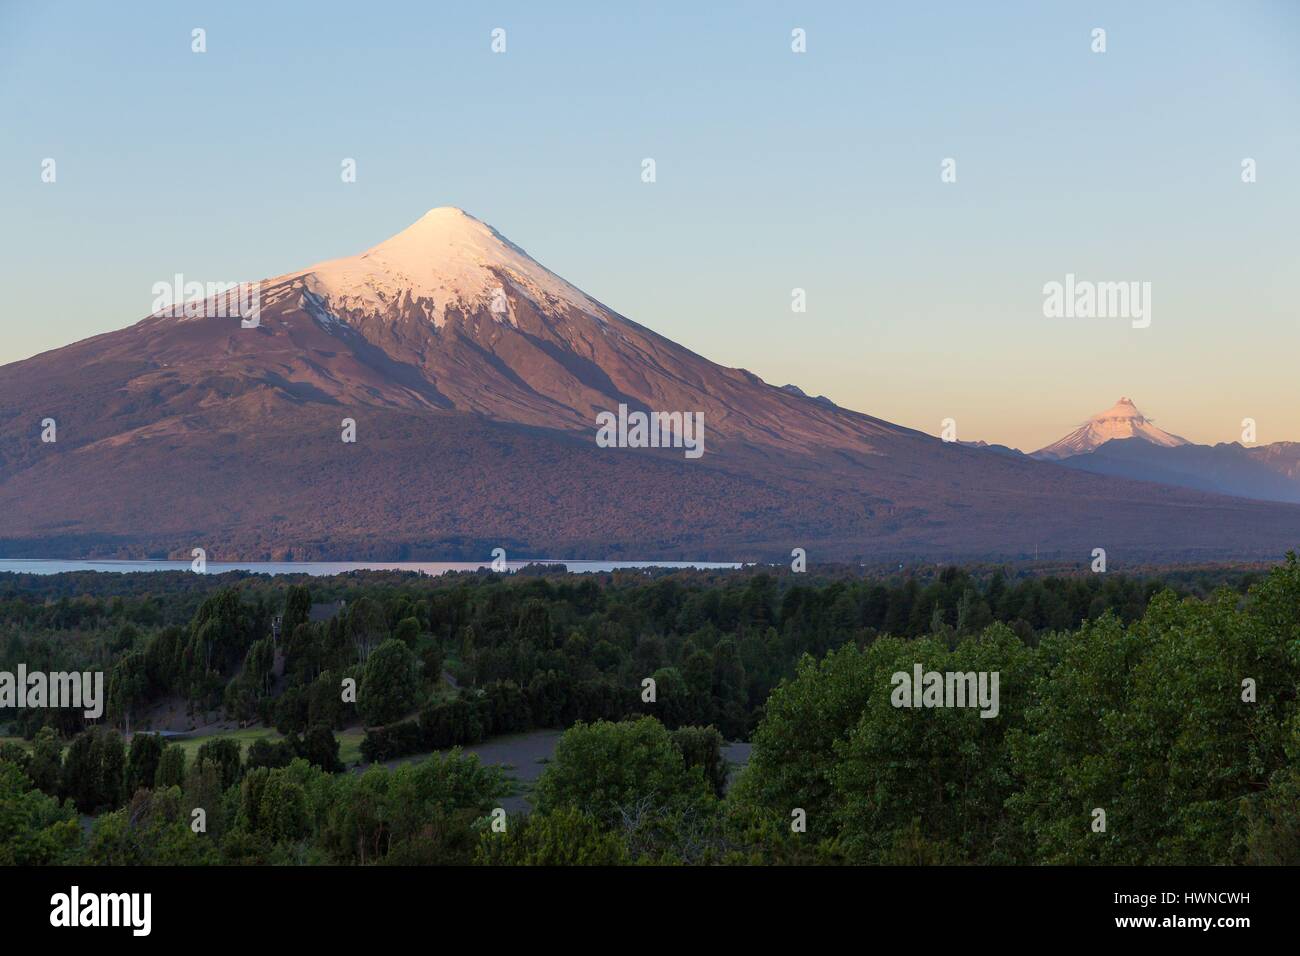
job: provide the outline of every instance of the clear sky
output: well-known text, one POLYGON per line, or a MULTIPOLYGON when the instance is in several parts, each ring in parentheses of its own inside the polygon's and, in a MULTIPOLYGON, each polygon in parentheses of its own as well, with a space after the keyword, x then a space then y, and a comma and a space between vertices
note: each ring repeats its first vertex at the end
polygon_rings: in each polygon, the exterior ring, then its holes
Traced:
POLYGON ((1039 448, 1125 394, 1164 428, 1196 441, 1236 441, 1242 417, 1256 418, 1261 442, 1300 438, 1300 2, 591 3, 0 1, 0 364, 135 322, 151 309, 153 284, 179 272, 204 281, 264 277, 364 250, 441 204, 464 207, 609 307, 713 359, 930 433, 954 417, 960 437, 1039 448), (1127 319, 1045 318, 1042 286, 1069 273, 1086 280, 1151 282, 1151 327, 1136 330, 1127 319), (191 53, 192 28, 206 29, 207 53, 191 53), (941 183, 941 161, 956 159, 957 182, 941 183), (1257 183, 1241 182, 1242 159, 1257 161, 1257 183), (57 182, 41 182, 42 159, 56 159, 57 182), (357 182, 341 182, 342 159, 356 159, 357 182), (791 52, 793 28, 806 30, 807 53, 791 52), (491 30, 506 30, 506 53, 491 52, 491 30), (806 289, 807 312, 791 312, 794 287, 806 289), (641 182, 643 158, 655 159, 657 182, 641 182), (1106 29, 1106 53, 1091 51, 1095 27, 1106 29))

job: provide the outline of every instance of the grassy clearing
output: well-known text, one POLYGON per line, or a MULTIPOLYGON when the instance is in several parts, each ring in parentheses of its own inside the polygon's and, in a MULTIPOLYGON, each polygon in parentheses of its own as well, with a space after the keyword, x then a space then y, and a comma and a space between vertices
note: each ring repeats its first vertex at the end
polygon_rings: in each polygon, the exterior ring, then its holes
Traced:
POLYGON ((351 766, 362 761, 360 747, 365 735, 361 727, 345 729, 344 731, 335 732, 340 744, 340 758, 346 765, 351 766))
MULTIPOLYGON (((248 750, 252 743, 258 740, 265 740, 272 743, 285 739, 280 733, 272 728, 261 727, 197 736, 171 742, 186 752, 187 760, 192 761, 203 744, 218 739, 233 739, 240 744, 242 756, 246 758, 248 750)), ((334 732, 340 744, 340 759, 347 765, 351 766, 361 760, 360 746, 365 732, 359 727, 334 732)))
POLYGON ((279 733, 271 728, 249 728, 235 731, 227 731, 169 741, 169 746, 177 746, 186 754, 187 764, 194 760, 200 747, 204 744, 219 739, 231 739, 237 741, 241 748, 241 755, 246 757, 249 746, 256 740, 265 740, 273 742, 283 739, 279 733))

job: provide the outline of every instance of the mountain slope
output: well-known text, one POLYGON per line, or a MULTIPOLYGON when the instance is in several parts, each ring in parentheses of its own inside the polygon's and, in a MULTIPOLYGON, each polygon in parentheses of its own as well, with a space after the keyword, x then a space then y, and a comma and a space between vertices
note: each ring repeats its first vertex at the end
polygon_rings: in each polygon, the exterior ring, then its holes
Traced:
POLYGON ((1061 465, 1093 473, 1179 486, 1228 495, 1261 500, 1300 503, 1300 473, 1289 475, 1286 466, 1294 461, 1285 448, 1274 449, 1270 446, 1249 449, 1235 443, 1221 443, 1213 446, 1190 444, 1173 447, 1161 447, 1139 439, 1113 439, 1089 453, 1063 459, 1061 465))
POLYGON ((1274 472, 1296 482, 1300 482, 1300 442, 1283 441, 1249 448, 1248 453, 1251 458, 1274 472))
POLYGON ((948 558, 1089 553, 1096 545, 1133 559, 1275 556, 1300 541, 1300 510, 1109 478, 939 440, 710 362, 589 298, 486 225, 458 210, 439 209, 365 252, 264 281, 259 326, 243 329, 238 318, 147 317, 134 325, 0 368, 0 554, 25 556, 182 555, 201 545, 213 558, 481 558, 499 544, 516 556, 784 559, 798 546, 817 558, 948 558), (703 414, 706 453, 688 461, 680 449, 597 447, 596 416, 623 404, 633 409, 703 414), (58 442, 41 442, 41 420, 58 421, 58 442), (341 441, 343 419, 356 422, 356 442, 341 441))

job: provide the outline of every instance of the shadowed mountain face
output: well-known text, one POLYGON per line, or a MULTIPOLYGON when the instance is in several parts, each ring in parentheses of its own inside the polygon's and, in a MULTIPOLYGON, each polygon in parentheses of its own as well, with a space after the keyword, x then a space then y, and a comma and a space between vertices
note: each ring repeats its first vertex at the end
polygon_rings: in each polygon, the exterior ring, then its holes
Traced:
POLYGON ((1121 398, 1114 406, 1088 420, 1064 438, 1032 454, 1033 459, 1058 461, 1067 467, 1096 474, 1157 483, 1258 500, 1300 503, 1300 443, 1282 442, 1248 448, 1236 443, 1221 443, 1213 446, 1195 444, 1161 429, 1139 412, 1130 399, 1121 398))
POLYGON ((781 559, 803 546, 812 560, 1088 554, 1094 546, 1138 560, 1276 556, 1300 541, 1300 507, 1261 504, 1087 474, 1058 465, 952 444, 764 382, 745 370, 723 368, 620 316, 545 269, 486 225, 458 210, 439 209, 370 251, 264 281, 258 327, 242 328, 239 318, 149 317, 133 326, 0 368, 0 552, 17 556, 187 556, 191 547, 206 547, 210 558, 481 558, 500 545, 514 556, 781 559), (705 455, 688 461, 680 449, 598 448, 595 417, 622 404, 633 410, 703 413, 705 455), (57 422, 57 442, 40 440, 46 418, 57 422), (343 419, 356 421, 356 442, 341 441, 343 419))
POLYGON ((1189 444, 1172 447, 1154 445, 1139 438, 1110 440, 1089 453, 1063 459, 1060 464, 1092 473, 1162 483, 1258 500, 1300 503, 1300 444, 1288 442, 1250 448, 1234 443, 1221 443, 1213 446, 1189 444))

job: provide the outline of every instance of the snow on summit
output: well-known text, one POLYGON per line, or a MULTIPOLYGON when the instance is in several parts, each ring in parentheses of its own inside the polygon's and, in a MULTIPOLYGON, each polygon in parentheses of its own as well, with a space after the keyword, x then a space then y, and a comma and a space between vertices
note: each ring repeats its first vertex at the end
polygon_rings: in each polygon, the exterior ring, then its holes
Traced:
POLYGON ((1187 440, 1160 429, 1141 413, 1129 398, 1122 397, 1110 408, 1092 417, 1064 438, 1033 453, 1034 458, 1057 460, 1089 452, 1114 439, 1138 438, 1159 446, 1170 447, 1189 444, 1187 440))
POLYGON ((598 315, 601 309, 578 289, 549 271, 487 224, 455 207, 435 207, 406 229, 358 255, 324 262, 298 273, 312 295, 339 312, 384 313, 406 299, 439 328, 445 324, 449 306, 466 315, 486 309, 504 322, 514 321, 501 292, 526 296, 540 312, 554 313, 570 307, 598 315))

